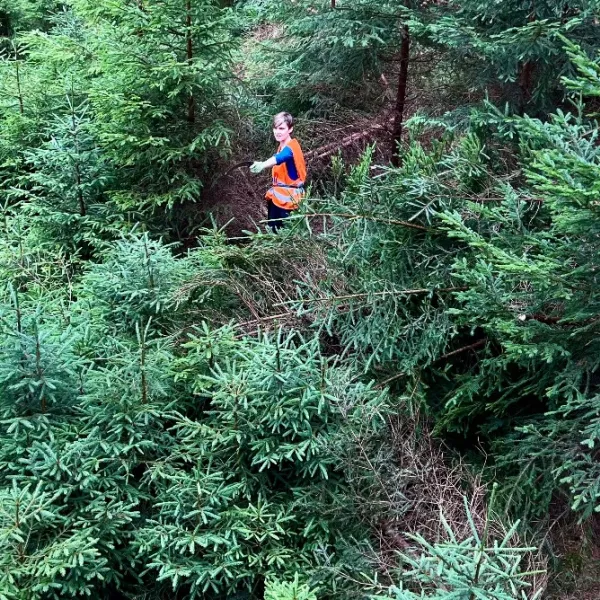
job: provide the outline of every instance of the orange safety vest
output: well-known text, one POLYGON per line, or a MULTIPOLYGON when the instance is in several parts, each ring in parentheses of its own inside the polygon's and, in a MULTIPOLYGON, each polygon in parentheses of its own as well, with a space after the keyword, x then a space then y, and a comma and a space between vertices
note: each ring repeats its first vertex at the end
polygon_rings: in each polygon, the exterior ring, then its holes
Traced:
MULTIPOLYGON (((285 210, 294 210, 298 208, 300 201, 304 195, 304 185, 307 172, 306 165, 300 145, 296 139, 291 139, 287 145, 292 151, 298 177, 294 181, 290 176, 285 163, 274 166, 272 170, 272 187, 266 192, 266 198, 273 201, 275 205, 285 210)), ((279 151, 284 147, 280 146, 279 151)))

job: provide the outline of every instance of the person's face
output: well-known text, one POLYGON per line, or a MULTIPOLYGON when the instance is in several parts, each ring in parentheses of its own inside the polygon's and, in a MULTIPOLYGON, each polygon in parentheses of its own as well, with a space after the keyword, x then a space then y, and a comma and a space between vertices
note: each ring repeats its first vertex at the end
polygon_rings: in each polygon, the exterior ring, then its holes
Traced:
POLYGON ((293 128, 288 127, 287 123, 285 121, 281 121, 273 127, 273 132, 275 139, 279 142, 286 142, 290 138, 293 128))

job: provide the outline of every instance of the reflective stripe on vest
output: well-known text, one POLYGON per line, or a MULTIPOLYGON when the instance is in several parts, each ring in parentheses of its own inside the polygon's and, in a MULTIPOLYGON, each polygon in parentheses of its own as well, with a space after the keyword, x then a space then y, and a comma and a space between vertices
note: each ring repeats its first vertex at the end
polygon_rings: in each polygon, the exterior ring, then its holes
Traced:
POLYGON ((298 186, 278 185, 270 188, 265 196, 272 200, 276 205, 285 210, 293 210, 297 209, 304 194, 304 188, 302 185, 298 186))

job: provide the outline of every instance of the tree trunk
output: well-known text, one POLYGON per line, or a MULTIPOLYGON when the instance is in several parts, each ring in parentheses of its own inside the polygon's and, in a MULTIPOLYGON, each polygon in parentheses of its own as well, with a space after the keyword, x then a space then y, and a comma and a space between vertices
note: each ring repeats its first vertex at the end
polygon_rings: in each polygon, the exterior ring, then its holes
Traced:
POLYGON ((11 29, 10 19, 9 14, 4 11, 0 11, 0 37, 10 37, 11 29))
POLYGON ((142 404, 147 404, 148 400, 148 385, 146 369, 146 334, 147 330, 145 327, 143 330, 140 324, 140 362, 141 384, 141 400, 142 404))
MULTIPOLYGON (((186 31, 187 53, 187 61, 191 69, 193 61, 192 27, 191 6, 191 0, 186 0, 186 31)), ((190 90, 188 100, 188 106, 187 119, 189 123, 195 123, 195 99, 192 90, 190 90)))
POLYGON ((75 111, 75 106, 74 91, 72 91, 71 110, 73 138, 73 142, 75 147, 75 158, 73 161, 77 194, 80 216, 85 217, 86 215, 86 206, 82 186, 82 180, 80 164, 79 160, 81 155, 78 139, 78 128, 75 111))
MULTIPOLYGON (((533 90, 533 77, 535 65, 531 60, 527 60, 521 65, 518 82, 520 93, 518 112, 523 115, 531 99, 533 90)), ((536 13, 535 0, 531 4, 531 9, 527 19, 528 23, 532 23, 537 20, 536 13)))
POLYGON ((79 207, 80 216, 85 217, 86 215, 86 207, 82 189, 82 185, 80 168, 78 162, 75 163, 75 168, 76 184, 77 192, 79 207))
POLYGON ((20 114, 24 114, 24 106, 21 85, 21 80, 19 66, 19 59, 20 61, 19 55, 18 48, 16 44, 14 44, 15 59, 16 73, 17 93, 18 97, 19 109, 20 114))
POLYGON ((399 166, 401 162, 399 147, 403 130, 404 113, 407 90, 407 82, 410 52, 410 34, 408 26, 403 25, 403 34, 400 55, 400 71, 399 75, 396 102, 394 114, 394 120, 391 144, 392 142, 391 161, 394 166, 399 166))
MULTIPOLYGON (((36 373, 39 382, 44 380, 44 373, 43 368, 41 362, 41 352, 39 331, 36 323, 35 329, 36 343, 35 351, 36 367, 36 373)), ((40 400, 41 409, 42 413, 46 413, 47 409, 47 404, 44 387, 42 385, 42 391, 41 395, 40 400)))
POLYGON ((527 106, 531 100, 533 88, 533 78, 534 64, 530 61, 526 61, 521 68, 519 76, 520 100, 520 107, 519 105, 520 114, 524 114, 527 106))

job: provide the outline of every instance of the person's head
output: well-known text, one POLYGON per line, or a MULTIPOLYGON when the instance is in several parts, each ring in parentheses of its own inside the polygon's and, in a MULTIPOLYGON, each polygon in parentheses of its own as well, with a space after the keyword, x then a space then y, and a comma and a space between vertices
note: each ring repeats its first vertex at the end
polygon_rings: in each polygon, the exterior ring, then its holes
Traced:
POLYGON ((276 140, 281 143, 289 140, 293 131, 294 120, 291 114, 286 112, 281 112, 273 117, 273 133, 276 140))

